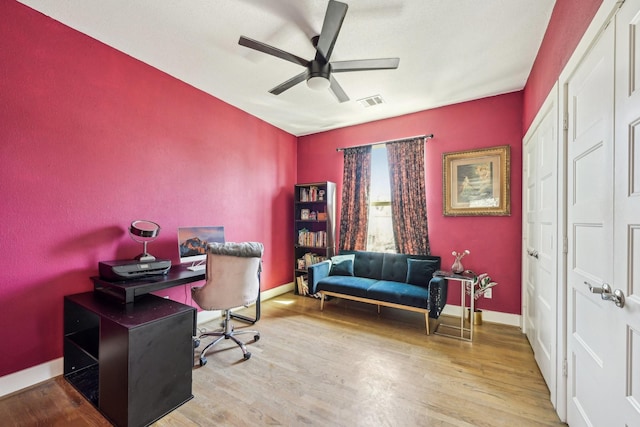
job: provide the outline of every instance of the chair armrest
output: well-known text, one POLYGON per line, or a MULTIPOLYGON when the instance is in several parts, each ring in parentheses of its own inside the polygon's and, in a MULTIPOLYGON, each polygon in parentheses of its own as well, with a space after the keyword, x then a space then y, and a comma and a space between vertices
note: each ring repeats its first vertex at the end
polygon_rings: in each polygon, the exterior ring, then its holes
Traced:
POLYGON ((430 310, 429 317, 436 319, 439 317, 446 304, 447 298, 448 284, 447 280, 441 277, 433 277, 429 283, 429 294, 428 309, 430 310))
POLYGON ((313 295, 313 294, 317 293, 317 283, 322 279, 328 276, 330 271, 331 265, 331 260, 326 260, 321 262, 311 265, 307 267, 308 279, 309 293, 313 295))

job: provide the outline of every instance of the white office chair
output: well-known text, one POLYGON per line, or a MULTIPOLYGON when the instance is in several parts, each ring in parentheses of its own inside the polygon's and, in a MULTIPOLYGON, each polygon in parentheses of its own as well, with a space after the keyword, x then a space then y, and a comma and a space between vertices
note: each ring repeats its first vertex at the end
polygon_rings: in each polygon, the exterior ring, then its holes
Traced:
POLYGON ((254 342, 260 340, 260 332, 252 330, 235 331, 231 321, 231 309, 252 304, 258 299, 260 290, 260 282, 261 260, 264 248, 261 242, 249 242, 237 243, 229 242, 227 243, 212 243, 208 245, 206 265, 206 283, 201 287, 192 287, 192 299, 204 310, 223 310, 223 328, 219 331, 204 333, 199 337, 215 336, 219 337, 204 348, 200 355, 200 366, 204 366, 207 361, 205 354, 207 350, 223 339, 232 339, 242 350, 245 361, 251 357, 251 353, 247 351, 245 344, 235 336, 249 333, 254 334, 254 342))

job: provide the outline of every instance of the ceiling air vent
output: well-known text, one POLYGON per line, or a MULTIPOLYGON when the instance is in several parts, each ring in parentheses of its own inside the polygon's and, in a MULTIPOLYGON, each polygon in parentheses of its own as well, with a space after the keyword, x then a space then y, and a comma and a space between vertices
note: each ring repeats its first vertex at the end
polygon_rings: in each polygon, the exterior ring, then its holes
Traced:
POLYGON ((380 95, 375 95, 370 97, 359 99, 358 101, 362 106, 366 108, 378 105, 384 103, 384 101, 380 95))

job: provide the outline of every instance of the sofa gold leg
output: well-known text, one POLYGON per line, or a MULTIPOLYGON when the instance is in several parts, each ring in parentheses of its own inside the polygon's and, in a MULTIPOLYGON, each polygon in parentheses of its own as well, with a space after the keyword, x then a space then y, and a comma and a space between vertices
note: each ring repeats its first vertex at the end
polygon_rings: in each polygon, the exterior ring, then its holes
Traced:
POLYGON ((325 298, 325 294, 323 293, 321 293, 320 306, 321 311, 323 310, 325 298))
POLYGON ((425 314, 426 332, 427 335, 430 335, 429 315, 429 312, 426 312, 425 314))
POLYGON ((377 305, 377 312, 379 316, 381 312, 381 306, 379 305, 377 305))

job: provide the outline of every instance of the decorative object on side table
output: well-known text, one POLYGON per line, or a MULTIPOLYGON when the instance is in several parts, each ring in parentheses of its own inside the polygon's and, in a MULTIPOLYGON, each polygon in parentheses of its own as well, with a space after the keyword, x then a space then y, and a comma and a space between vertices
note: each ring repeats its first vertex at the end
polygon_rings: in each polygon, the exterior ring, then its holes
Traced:
POLYGON ((455 260, 451 267, 452 272, 458 274, 462 273, 464 270, 464 268, 461 262, 461 259, 466 255, 470 254, 470 250, 463 250, 465 251, 459 253, 454 250, 452 254, 455 258, 455 260))
MULTIPOLYGON (((465 273, 470 273, 474 275, 473 281, 471 283, 466 285, 466 293, 471 296, 476 300, 482 296, 487 290, 497 285, 499 283, 492 281, 490 276, 486 273, 481 274, 476 276, 471 270, 466 270, 465 273)), ((467 308, 467 317, 470 322, 473 321, 475 325, 482 325, 482 310, 474 307, 473 320, 471 318, 471 310, 467 308)))

